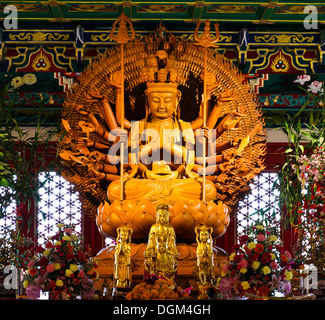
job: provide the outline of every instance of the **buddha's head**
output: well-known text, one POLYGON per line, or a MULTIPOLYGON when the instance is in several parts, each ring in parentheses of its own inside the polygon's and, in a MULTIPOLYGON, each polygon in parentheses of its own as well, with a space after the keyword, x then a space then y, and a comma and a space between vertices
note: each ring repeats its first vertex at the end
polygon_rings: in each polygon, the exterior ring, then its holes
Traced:
POLYGON ((209 232, 205 230, 201 230, 200 233, 200 238, 201 242, 205 243, 208 242, 208 241, 210 237, 210 236, 209 232))
POLYGON ((175 82, 165 82, 167 79, 167 75, 164 68, 158 71, 158 82, 147 82, 147 90, 145 91, 147 103, 147 121, 153 118, 157 119, 162 120, 173 118, 178 118, 178 107, 181 94, 177 88, 178 84, 175 82))
POLYGON ((167 204, 158 204, 156 210, 156 219, 157 223, 164 224, 168 223, 169 221, 169 208, 167 204))
POLYGON ((205 243, 209 242, 209 239, 211 243, 212 241, 212 237, 211 239, 213 228, 211 227, 207 227, 203 225, 203 226, 195 228, 195 232, 197 236, 197 241, 200 242, 198 241, 205 243))
POLYGON ((120 240, 122 242, 130 242, 131 240, 132 229, 124 227, 122 227, 117 229, 118 236, 118 240, 120 240))

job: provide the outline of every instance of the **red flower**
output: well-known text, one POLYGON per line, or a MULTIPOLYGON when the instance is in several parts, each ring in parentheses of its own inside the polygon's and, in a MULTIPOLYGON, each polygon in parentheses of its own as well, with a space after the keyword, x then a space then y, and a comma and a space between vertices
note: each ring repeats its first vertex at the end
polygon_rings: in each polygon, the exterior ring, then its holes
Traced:
POLYGON ((266 296, 268 295, 270 291, 268 287, 266 286, 262 286, 257 289, 258 294, 262 296, 266 296))
POLYGON ((255 252, 260 254, 264 251, 264 247, 263 244, 259 243, 258 243, 254 249, 255 252))
POLYGON ((70 252, 68 252, 67 256, 66 254, 66 259, 69 261, 74 259, 74 255, 70 252))
POLYGON ((244 235, 240 237, 239 236, 239 240, 240 244, 242 244, 246 243, 249 239, 248 235, 244 235))
POLYGON ((52 237, 52 240, 58 240, 60 237, 59 233, 58 233, 52 237))
POLYGON ((31 276, 35 276, 37 272, 37 269, 33 268, 30 268, 32 269, 28 269, 30 270, 28 271, 31 276))
POLYGON ((52 243, 49 241, 46 243, 46 248, 48 249, 53 247, 52 243))
POLYGON ((48 289, 50 290, 56 287, 56 285, 55 281, 52 280, 48 285, 48 289))
POLYGON ((259 256, 258 254, 254 253, 251 255, 253 261, 257 260, 259 256))
POLYGON ((238 263, 239 262, 241 261, 242 257, 242 255, 236 255, 234 258, 234 262, 238 263))
POLYGON ((261 255, 260 261, 263 263, 269 263, 267 262, 271 261, 271 257, 270 253, 265 253, 261 255))
POLYGON ((39 266, 43 266, 43 267, 49 264, 47 263, 49 262, 47 258, 46 257, 42 257, 39 261, 38 264, 39 266))
POLYGON ((280 257, 282 262, 287 262, 288 260, 287 256, 283 254, 281 254, 280 257))
POLYGON ((37 254, 38 253, 42 253, 44 250, 44 248, 40 246, 37 246, 36 249, 37 254))

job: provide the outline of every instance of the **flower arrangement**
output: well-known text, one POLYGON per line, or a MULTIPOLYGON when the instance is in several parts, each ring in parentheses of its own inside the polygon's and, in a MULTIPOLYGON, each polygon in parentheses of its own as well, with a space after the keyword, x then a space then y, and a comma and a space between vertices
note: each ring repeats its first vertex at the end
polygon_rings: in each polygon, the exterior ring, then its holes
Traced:
POLYGON ((293 252, 297 266, 302 263, 314 263, 321 271, 325 265, 324 263, 325 255, 325 248, 324 233, 325 229, 324 220, 325 181, 324 177, 325 161, 325 97, 324 82, 318 81, 316 75, 300 75, 294 81, 298 86, 306 95, 306 101, 299 111, 292 116, 288 112, 284 123, 281 123, 283 132, 287 135, 288 141, 288 147, 285 152, 286 154, 286 160, 279 174, 279 179, 276 187, 279 191, 279 204, 280 210, 284 215, 284 222, 294 227, 296 243, 293 252))
POLYGON ((299 180, 302 186, 303 196, 301 202, 298 202, 296 208, 299 214, 299 218, 296 224, 295 230, 297 234, 297 243, 295 252, 299 258, 305 262, 313 263, 318 267, 323 268, 325 255, 325 245, 324 241, 325 231, 325 149, 322 147, 316 147, 311 154, 304 154, 297 158, 296 164, 292 165, 292 169, 296 172, 299 180), (301 247, 307 247, 309 248, 308 252, 302 252, 301 247))
POLYGON ((29 250, 34 246, 34 242, 29 238, 23 236, 18 232, 14 230, 7 230, 6 234, 0 238, 0 266, 13 265, 19 268, 24 268, 25 264, 25 260, 28 256, 29 250))
POLYGON ((263 225, 257 225, 251 228, 250 235, 244 235, 240 237, 239 244, 235 245, 232 252, 228 258, 228 264, 224 265, 221 275, 221 279, 219 285, 219 290, 224 297, 243 296, 248 293, 260 296, 270 296, 274 295, 276 291, 282 292, 287 296, 291 289, 290 280, 292 277, 292 272, 290 271, 291 257, 290 253, 286 251, 280 246, 278 238, 265 229, 263 225))
POLYGON ((157 276, 153 275, 148 277, 147 277, 145 281, 135 286, 132 291, 128 292, 126 296, 126 300, 132 300, 136 299, 147 300, 153 299, 162 300, 175 300, 181 298, 179 297, 186 298, 190 295, 190 288, 184 290, 179 286, 175 288, 173 281, 162 278, 158 278, 157 276))
POLYGON ((35 298, 40 289, 41 290, 50 294, 50 299, 57 300, 61 299, 66 300, 75 299, 78 295, 85 299, 91 299, 94 295, 95 291, 92 278, 98 275, 96 269, 91 276, 87 274, 97 266, 95 260, 90 260, 91 254, 90 250, 69 227, 66 227, 62 224, 58 224, 58 233, 45 243, 45 247, 41 246, 37 246, 31 259, 27 265, 27 270, 23 284, 26 289, 27 295, 31 298, 35 298))

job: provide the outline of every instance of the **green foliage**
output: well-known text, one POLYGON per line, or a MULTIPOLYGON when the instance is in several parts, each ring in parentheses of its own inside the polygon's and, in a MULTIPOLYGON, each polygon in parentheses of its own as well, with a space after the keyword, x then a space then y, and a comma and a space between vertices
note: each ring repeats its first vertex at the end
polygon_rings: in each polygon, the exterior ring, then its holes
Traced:
POLYGON ((53 169, 55 165, 56 146, 53 142, 57 133, 57 129, 51 129, 43 126, 46 120, 47 115, 44 111, 44 103, 41 103, 35 110, 35 114, 37 118, 36 124, 25 123, 21 123, 15 116, 18 110, 15 106, 15 100, 10 101, 6 98, 7 94, 10 89, 9 85, 5 85, 0 90, 0 192, 1 196, 0 207, 0 219, 5 216, 8 205, 14 201, 20 206, 27 205, 28 210, 30 210, 32 201, 38 201, 39 197, 38 190, 39 186, 38 177, 39 172, 53 169), (49 161, 48 153, 53 153, 54 157, 49 161))
POLYGON ((286 156, 286 160, 279 174, 279 179, 275 187, 280 191, 279 200, 280 211, 285 214, 285 219, 287 223, 296 224, 299 217, 298 211, 301 211, 301 206, 302 200, 305 196, 302 192, 303 187, 298 178, 297 159, 304 154, 308 154, 318 147, 324 146, 325 136, 325 97, 324 93, 315 95, 300 86, 300 87, 309 97, 309 99, 296 114, 286 113, 281 119, 277 118, 271 120, 286 134, 288 141, 288 148, 285 152, 286 156), (316 105, 312 108, 307 108, 313 99, 316 105))

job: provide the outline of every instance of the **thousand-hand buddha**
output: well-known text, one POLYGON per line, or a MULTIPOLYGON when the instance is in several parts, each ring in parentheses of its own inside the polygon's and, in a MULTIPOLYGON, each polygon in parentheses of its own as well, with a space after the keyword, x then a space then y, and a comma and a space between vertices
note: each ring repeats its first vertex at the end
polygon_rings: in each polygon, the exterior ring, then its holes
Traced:
MULTIPOLYGON (((133 169, 124 186, 125 200, 153 199, 188 200, 200 200, 202 196, 202 182, 197 174, 192 171, 195 161, 195 138, 191 123, 179 119, 179 103, 182 93, 178 90, 177 75, 177 70, 169 67, 175 62, 169 57, 165 51, 160 50, 157 54, 157 59, 150 59, 151 68, 146 68, 143 75, 147 80, 147 88, 145 92, 146 102, 146 118, 139 121, 133 122, 128 142, 129 152, 129 163, 133 169), (159 60, 167 60, 167 67, 158 70, 159 60), (136 176, 141 179, 131 179, 136 176)), ((120 199, 120 182, 116 180, 111 183, 108 189, 108 197, 110 202, 120 199)), ((207 180, 205 184, 206 201, 214 200, 216 196, 216 189, 213 183, 207 180)))

